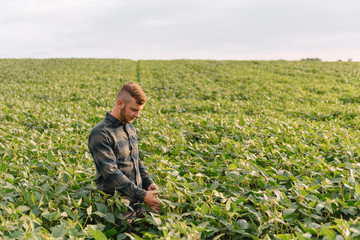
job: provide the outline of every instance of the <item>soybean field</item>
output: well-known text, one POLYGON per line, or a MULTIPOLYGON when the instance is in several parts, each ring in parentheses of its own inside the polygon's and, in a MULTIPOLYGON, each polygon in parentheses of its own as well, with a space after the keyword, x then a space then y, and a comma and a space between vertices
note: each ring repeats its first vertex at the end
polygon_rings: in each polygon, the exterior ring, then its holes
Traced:
POLYGON ((77 59, 0 59, 0 239, 250 239, 302 239, 326 239, 331 240, 360 239, 360 132, 360 62, 258 61, 175 60, 77 59), (139 144, 140 156, 159 188, 159 198, 163 204, 159 215, 149 210, 144 219, 136 219, 130 224, 122 216, 128 203, 120 196, 109 197, 95 189, 95 166, 87 147, 89 133, 114 105, 117 92, 124 82, 137 82, 147 94, 148 100, 140 116, 134 124, 140 137, 139 144))

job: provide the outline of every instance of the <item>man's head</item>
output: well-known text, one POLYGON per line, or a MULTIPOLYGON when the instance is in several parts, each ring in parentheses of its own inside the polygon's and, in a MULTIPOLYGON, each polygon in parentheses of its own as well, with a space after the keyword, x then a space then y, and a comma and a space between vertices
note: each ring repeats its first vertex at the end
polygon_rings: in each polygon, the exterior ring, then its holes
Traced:
POLYGON ((124 123, 130 123, 138 117, 140 112, 143 108, 146 101, 146 96, 144 92, 140 86, 132 82, 125 83, 117 94, 116 103, 112 112, 110 113, 124 123))
POLYGON ((132 99, 130 98, 135 98, 137 104, 142 105, 144 105, 146 101, 146 96, 144 92, 141 87, 137 84, 132 82, 127 82, 129 83, 125 83, 119 91, 117 95, 117 100, 120 99, 127 103, 132 99))

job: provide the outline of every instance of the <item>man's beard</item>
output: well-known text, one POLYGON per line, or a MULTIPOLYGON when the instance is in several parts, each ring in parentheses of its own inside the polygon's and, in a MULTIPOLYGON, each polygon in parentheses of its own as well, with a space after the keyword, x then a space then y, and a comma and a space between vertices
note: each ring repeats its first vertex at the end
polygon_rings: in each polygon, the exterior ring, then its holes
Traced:
POLYGON ((129 119, 131 118, 125 118, 127 117, 125 111, 126 113, 126 105, 121 109, 120 114, 120 118, 121 118, 123 123, 130 123, 134 120, 129 119))

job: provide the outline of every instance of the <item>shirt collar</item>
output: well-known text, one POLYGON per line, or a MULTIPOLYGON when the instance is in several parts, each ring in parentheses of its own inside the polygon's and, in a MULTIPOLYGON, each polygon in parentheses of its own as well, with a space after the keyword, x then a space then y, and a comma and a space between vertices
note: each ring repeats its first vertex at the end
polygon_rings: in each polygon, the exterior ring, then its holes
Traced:
POLYGON ((112 123, 117 126, 124 125, 121 121, 112 115, 110 114, 112 113, 108 112, 106 114, 106 118, 112 123))

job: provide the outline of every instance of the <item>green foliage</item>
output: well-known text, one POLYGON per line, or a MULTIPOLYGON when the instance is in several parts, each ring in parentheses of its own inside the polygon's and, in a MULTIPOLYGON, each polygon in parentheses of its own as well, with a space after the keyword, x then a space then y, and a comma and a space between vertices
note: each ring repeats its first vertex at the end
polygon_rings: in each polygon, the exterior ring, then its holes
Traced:
POLYGON ((139 61, 106 59, 67 59, 27 60, 0 59, 0 183, 0 239, 89 239, 334 239, 356 239, 360 236, 359 131, 359 98, 359 63, 350 62, 220 61, 179 60, 173 61, 139 61), (119 87, 126 81, 138 82, 148 95, 148 101, 139 119, 135 123, 140 138, 139 149, 142 158, 159 188, 159 197, 163 203, 160 214, 149 212, 144 219, 138 219, 131 225, 121 218, 127 204, 120 196, 109 197, 97 191, 94 184, 95 168, 87 147, 87 139, 91 130, 112 107, 119 87))

